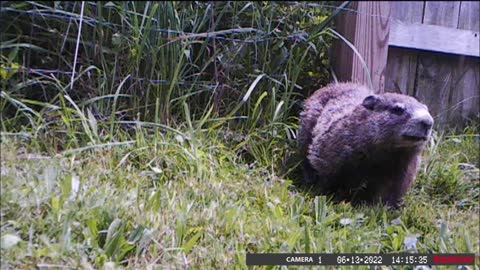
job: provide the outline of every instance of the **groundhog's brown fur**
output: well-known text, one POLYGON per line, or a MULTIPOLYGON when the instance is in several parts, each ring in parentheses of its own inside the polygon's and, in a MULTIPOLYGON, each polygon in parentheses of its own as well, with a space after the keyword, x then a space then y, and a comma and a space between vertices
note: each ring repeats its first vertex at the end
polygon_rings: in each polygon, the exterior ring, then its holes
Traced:
POLYGON ((304 110, 300 115, 300 127, 298 138, 301 153, 304 158, 303 170, 305 183, 317 185, 325 193, 334 194, 336 199, 371 203, 380 201, 392 207, 399 207, 406 192, 415 180, 425 142, 429 139, 433 122, 426 106, 412 97, 393 93, 375 94, 365 86, 351 83, 329 84, 316 92, 304 102, 304 110))

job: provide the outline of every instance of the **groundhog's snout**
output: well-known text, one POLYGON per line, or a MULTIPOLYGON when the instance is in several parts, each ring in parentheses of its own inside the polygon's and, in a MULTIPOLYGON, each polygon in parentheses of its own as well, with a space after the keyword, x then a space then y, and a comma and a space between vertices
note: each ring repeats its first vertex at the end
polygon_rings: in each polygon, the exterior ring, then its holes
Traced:
POLYGON ((431 133, 432 128, 434 123, 434 121, 428 110, 422 108, 415 110, 409 122, 409 126, 403 135, 407 140, 416 141, 424 141, 428 139, 431 133))

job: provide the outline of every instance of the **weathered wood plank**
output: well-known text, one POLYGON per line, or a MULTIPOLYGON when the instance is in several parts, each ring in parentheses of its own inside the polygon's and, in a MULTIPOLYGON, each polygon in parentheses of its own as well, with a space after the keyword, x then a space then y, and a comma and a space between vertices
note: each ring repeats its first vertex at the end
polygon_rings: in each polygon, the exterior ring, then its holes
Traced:
POLYGON ((478 1, 462 1, 461 3, 458 27, 460 29, 472 30, 473 31, 480 32, 480 2, 478 1))
MULTIPOLYGON (((451 122, 465 123, 471 121, 480 122, 480 59, 469 57, 459 57, 457 64, 454 68, 454 89, 455 89, 450 106, 455 108, 455 112, 449 120, 451 122)), ((465 1, 461 2, 458 28, 480 32, 480 2, 465 1)))
MULTIPOLYGON (((386 71, 388 52, 388 43, 390 28, 390 23, 391 9, 390 2, 382 1, 377 2, 371 1, 361 1, 358 5, 357 25, 355 35, 355 45, 365 61, 371 77, 373 88, 376 92, 384 92, 386 71)), ((353 58, 352 73, 352 80, 365 83, 368 83, 368 74, 358 57, 353 58)))
POLYGON ((425 11, 423 20, 423 24, 438 25, 449 27, 457 28, 458 23, 458 19, 460 8, 460 1, 425 1, 425 11))
POLYGON ((393 47, 389 47, 389 52, 387 64, 387 73, 385 83, 385 91, 389 92, 393 92, 405 94, 415 96, 415 79, 417 67, 418 51, 414 50, 393 47))
POLYGON ((479 33, 474 31, 434 25, 416 24, 418 23, 412 24, 396 21, 392 21, 389 45, 393 46, 447 53, 480 57, 480 37, 479 33))
POLYGON ((477 58, 461 56, 453 63, 452 74, 452 90, 450 94, 448 109, 450 112, 448 120, 450 126, 462 127, 470 121, 475 121, 479 124, 480 116, 480 59, 477 58))
MULTIPOLYGON (((390 2, 384 1, 375 2, 371 1, 355 2, 353 7, 357 10, 357 14, 346 14, 338 19, 339 24, 337 28, 343 36, 353 44, 364 60, 369 71, 372 84, 372 86, 376 92, 384 92, 386 68, 388 52, 388 38, 390 27, 390 2)), ((334 69, 340 81, 349 80, 366 84, 369 84, 369 78, 368 73, 356 54, 352 53, 352 49, 342 43, 335 52, 334 61, 334 69)))
POLYGON ((430 112, 434 118, 437 127, 443 127, 448 125, 448 120, 453 111, 449 109, 451 91, 455 91, 452 87, 452 64, 455 64, 458 60, 458 56, 447 54, 442 54, 440 57, 437 53, 425 52, 421 52, 419 56, 419 62, 416 79, 417 83, 416 88, 416 96, 429 107, 430 112))
MULTIPOLYGON (((417 85, 415 89, 417 97, 428 105, 433 116, 437 127, 443 127, 448 126, 449 120, 455 111, 449 108, 453 94, 452 91, 456 91, 452 82, 453 72, 453 66, 458 60, 458 55, 443 54, 428 52, 419 52, 419 62, 416 79, 417 85)), ((443 26, 457 28, 458 24, 458 18, 460 7, 460 2, 435 2, 426 1, 423 22, 426 24, 443 26)))
MULTIPOLYGON (((416 70, 417 68, 418 51, 393 47, 389 47, 387 66, 387 72, 385 84, 385 90, 391 92, 396 92, 414 96, 416 70)), ((423 15, 424 1, 396 1, 391 2, 392 22, 400 21, 406 23, 421 23, 423 19, 423 15)), ((390 33, 390 38, 392 34, 392 27, 390 33)))
MULTIPOLYGON (((339 39, 334 42, 333 53, 331 59, 331 63, 334 69, 335 74, 339 81, 350 81, 352 74, 352 60, 354 56, 354 53, 350 47, 346 43, 339 39)), ((339 14, 335 20, 335 29, 341 34, 350 42, 353 44, 355 43, 355 38, 356 18, 357 14, 356 11, 358 6, 356 2, 352 2, 348 8, 353 11, 347 10, 343 11, 339 14)))
POLYGON ((406 23, 422 23, 423 17, 424 1, 394 1, 391 3, 392 15, 392 21, 400 21, 406 23))

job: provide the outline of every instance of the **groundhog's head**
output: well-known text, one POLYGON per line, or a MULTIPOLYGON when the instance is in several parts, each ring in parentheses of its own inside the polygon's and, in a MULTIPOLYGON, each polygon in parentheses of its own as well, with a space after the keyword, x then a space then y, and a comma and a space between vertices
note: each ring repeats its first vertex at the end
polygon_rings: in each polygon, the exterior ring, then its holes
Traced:
POLYGON ((370 95, 363 99, 362 105, 366 110, 369 122, 376 127, 376 136, 377 143, 384 143, 396 147, 406 147, 423 145, 430 137, 434 121, 428 110, 427 106, 421 103, 414 98, 406 95, 391 93, 385 93, 383 94, 370 95))

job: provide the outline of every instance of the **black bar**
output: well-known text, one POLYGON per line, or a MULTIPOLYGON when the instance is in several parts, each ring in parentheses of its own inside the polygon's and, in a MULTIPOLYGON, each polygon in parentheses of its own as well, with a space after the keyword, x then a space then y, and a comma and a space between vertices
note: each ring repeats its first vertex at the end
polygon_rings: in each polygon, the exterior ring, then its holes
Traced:
POLYGON ((409 253, 387 254, 326 254, 296 253, 288 254, 284 253, 264 254, 255 254, 247 253, 246 260, 246 265, 474 265, 478 258, 475 258, 475 254, 415 254, 409 253))

